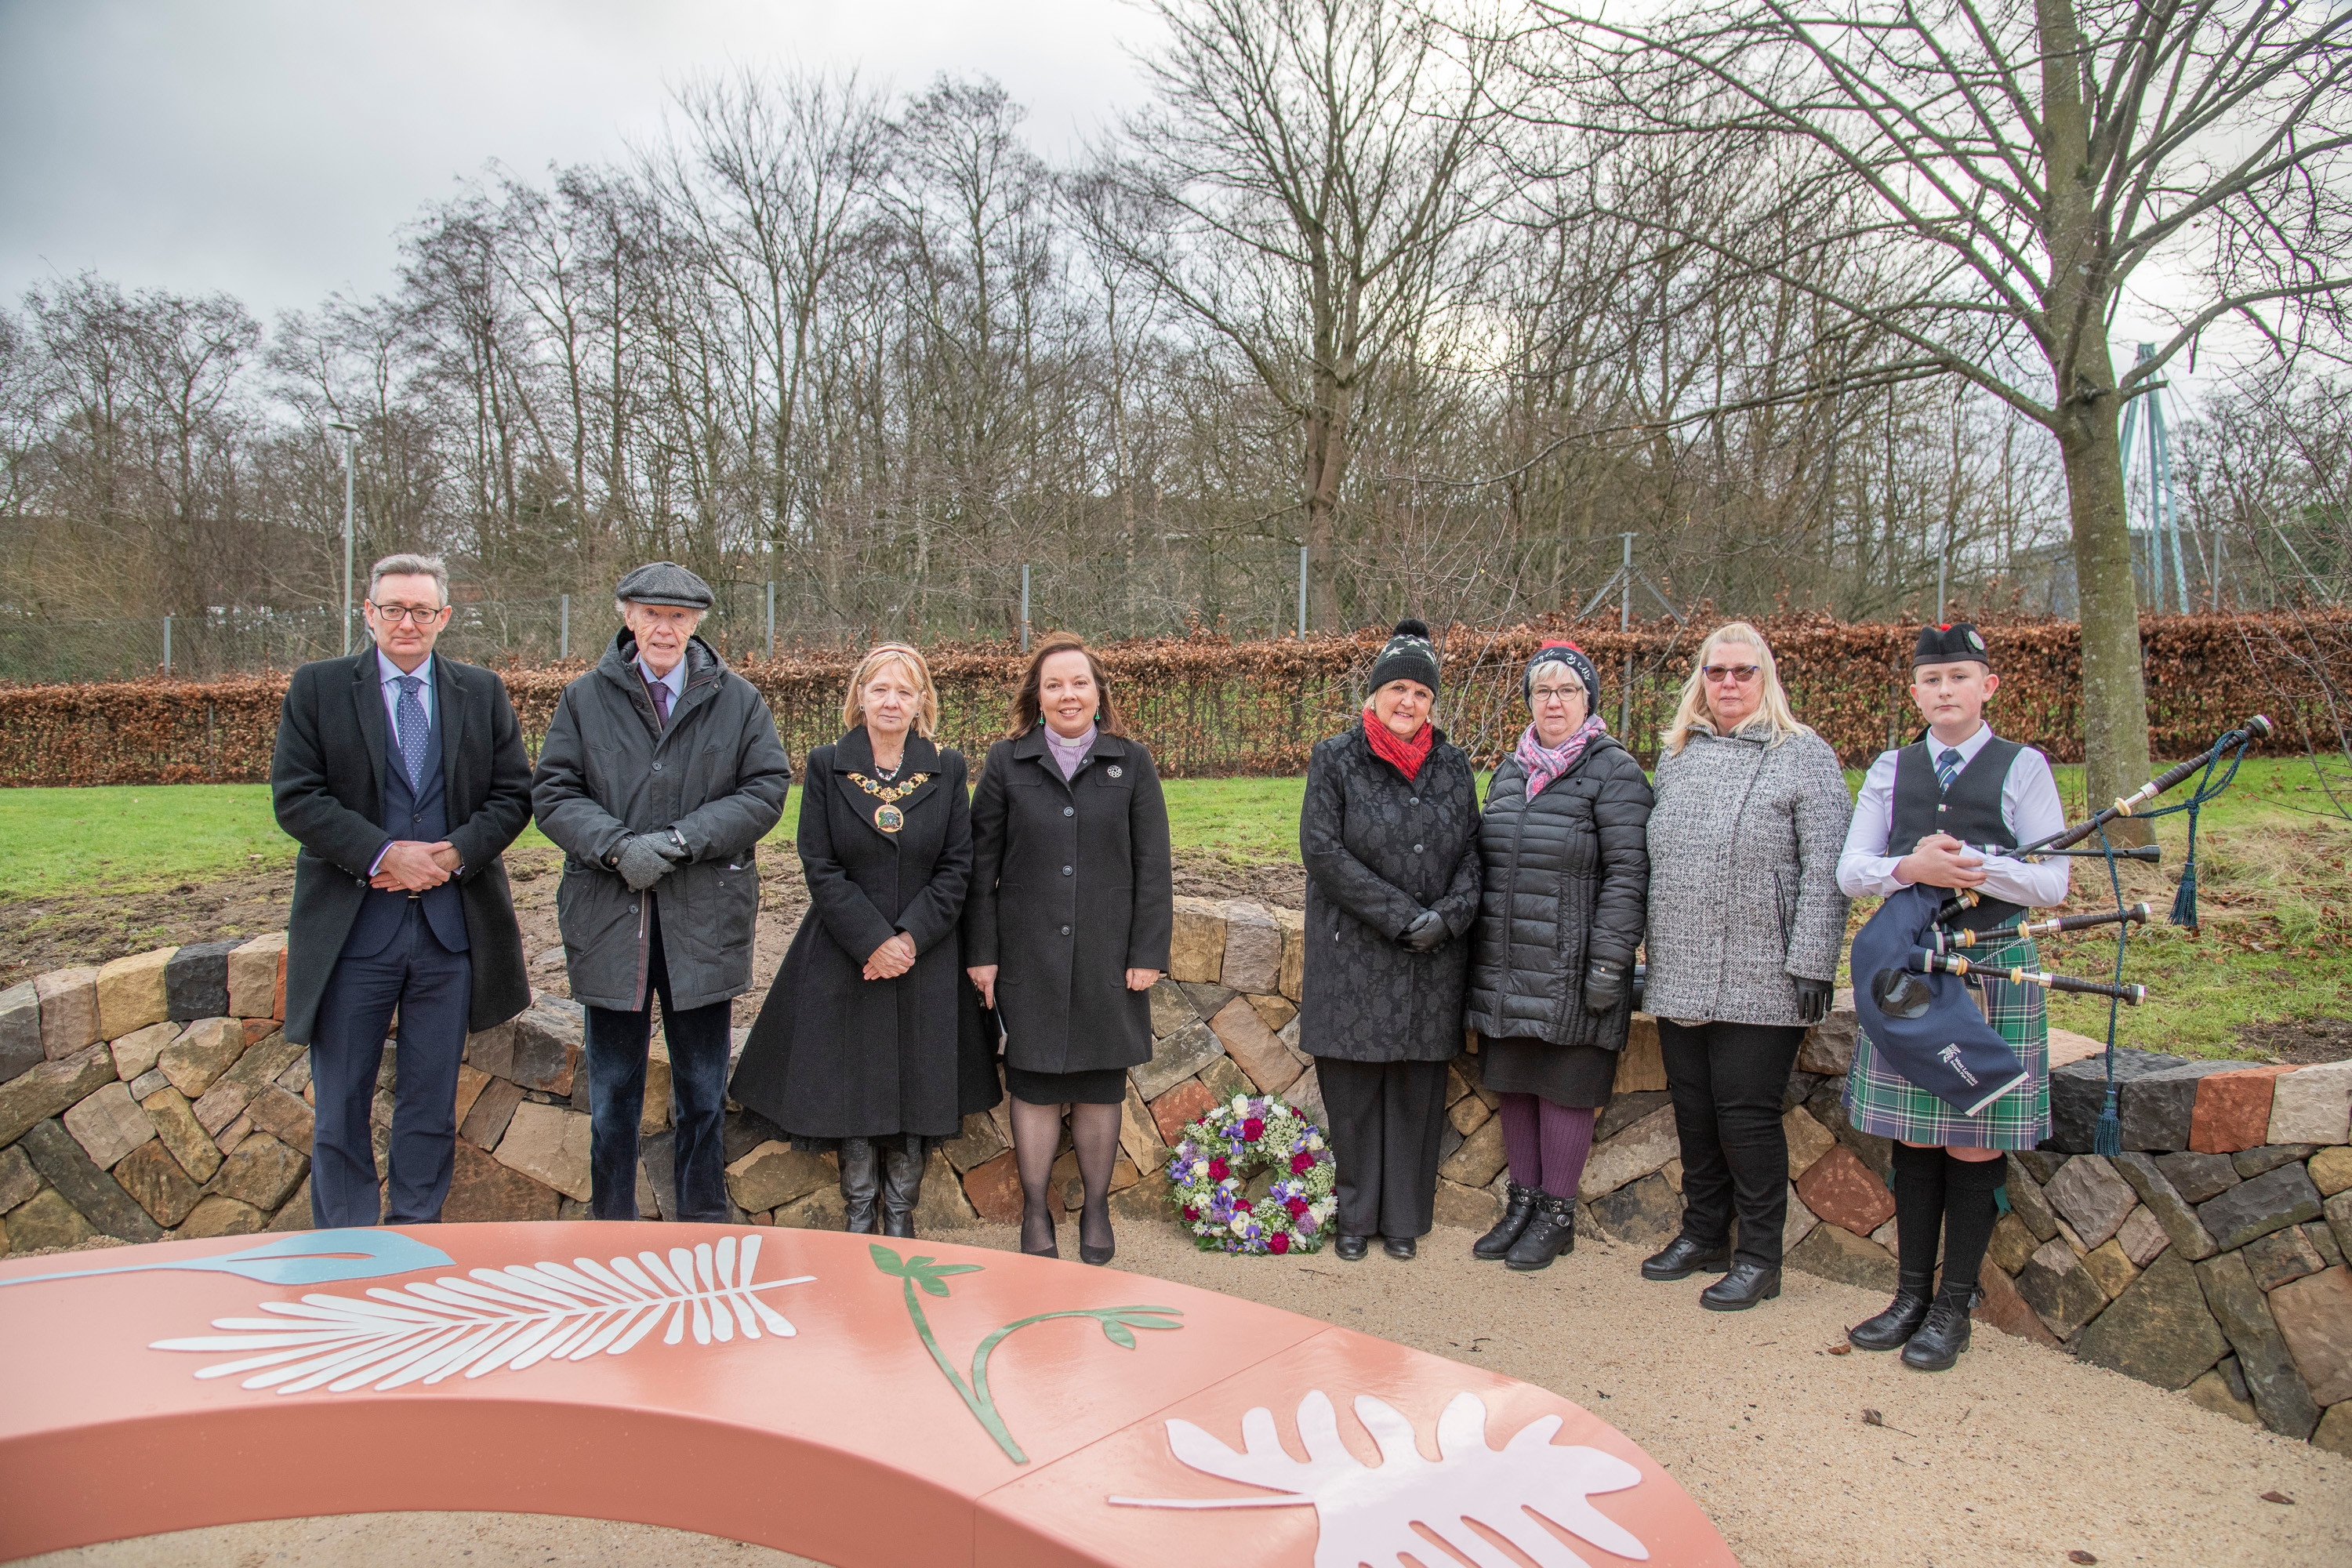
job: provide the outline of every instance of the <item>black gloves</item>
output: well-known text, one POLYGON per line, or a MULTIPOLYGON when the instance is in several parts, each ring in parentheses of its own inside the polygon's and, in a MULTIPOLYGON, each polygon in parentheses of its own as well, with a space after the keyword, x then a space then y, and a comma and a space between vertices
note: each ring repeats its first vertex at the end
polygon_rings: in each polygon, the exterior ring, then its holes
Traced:
POLYGON ((1429 952, 1443 945, 1452 935, 1442 916, 1434 910, 1424 910, 1395 938, 1399 944, 1415 952, 1429 952))
POLYGON ((1612 1014, 1624 1002, 1626 988, 1626 971, 1623 965, 1602 960, 1595 960, 1589 964, 1584 984, 1583 1000, 1586 1012, 1597 1016, 1612 1014))
POLYGON ((688 853, 682 842, 667 829, 660 833, 634 835, 623 840, 612 858, 613 868, 634 891, 644 891, 670 872, 674 862, 685 859, 688 853))
POLYGON ((1828 1016, 1833 995, 1833 981, 1794 976, 1801 1022, 1807 1025, 1820 1024, 1828 1016))

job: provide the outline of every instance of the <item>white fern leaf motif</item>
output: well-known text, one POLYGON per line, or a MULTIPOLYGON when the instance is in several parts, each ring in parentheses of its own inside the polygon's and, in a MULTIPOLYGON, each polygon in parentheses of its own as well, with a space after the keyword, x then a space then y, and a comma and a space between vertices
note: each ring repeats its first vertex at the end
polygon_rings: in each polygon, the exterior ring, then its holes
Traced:
POLYGON ((625 1353, 667 1320, 662 1342, 677 1345, 689 1331, 698 1344, 795 1334, 793 1323, 761 1300, 756 1292, 809 1282, 814 1275, 753 1282, 762 1239, 756 1234, 669 1249, 667 1259, 650 1249, 600 1265, 592 1259, 514 1265, 392 1289, 369 1288, 364 1300, 322 1293, 259 1304, 272 1317, 216 1319, 213 1325, 232 1334, 154 1341, 153 1350, 239 1353, 239 1358, 199 1369, 199 1380, 244 1375, 243 1388, 294 1394, 318 1389, 342 1394, 371 1384, 381 1392, 416 1383, 432 1385, 460 1373, 472 1379, 506 1366, 519 1371, 541 1362, 625 1353))
POLYGON ((1244 1414, 1241 1454, 1191 1422, 1168 1421, 1170 1447, 1177 1459, 1195 1470, 1290 1495, 1231 1499, 1152 1500, 1112 1496, 1109 1503, 1183 1510, 1314 1505, 1318 1513, 1317 1568, 1392 1568, 1407 1552, 1425 1558, 1428 1542, 1416 1523, 1479 1568, 1511 1568, 1512 1560, 1469 1524, 1499 1535, 1543 1568, 1591 1568, 1585 1560, 1528 1516, 1535 1513, 1616 1556, 1645 1562, 1650 1552, 1638 1538, 1591 1505, 1588 1495, 1630 1489, 1643 1479, 1633 1465, 1591 1447, 1552 1445, 1563 1418, 1546 1415, 1519 1430, 1499 1452, 1486 1443, 1486 1407, 1474 1393, 1458 1393, 1438 1418, 1436 1464, 1421 1456, 1411 1422, 1376 1396, 1358 1395, 1352 1407, 1381 1449, 1382 1464, 1368 1468, 1345 1448, 1329 1397, 1318 1389, 1300 1401, 1297 1424, 1309 1459, 1301 1464, 1284 1448, 1269 1409, 1258 1406, 1244 1414))

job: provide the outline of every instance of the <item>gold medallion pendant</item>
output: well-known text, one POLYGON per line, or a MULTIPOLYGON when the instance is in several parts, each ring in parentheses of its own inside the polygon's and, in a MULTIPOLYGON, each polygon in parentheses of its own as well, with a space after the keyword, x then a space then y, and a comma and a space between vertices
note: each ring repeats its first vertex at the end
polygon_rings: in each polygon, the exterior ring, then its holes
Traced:
POLYGON ((931 774, 915 773, 898 784, 887 786, 862 773, 851 770, 845 775, 863 791, 879 801, 871 819, 877 829, 887 834, 898 834, 905 825, 905 813, 894 803, 911 794, 928 781, 931 774))
POLYGON ((873 819, 877 827, 885 833, 897 834, 904 826, 904 815, 895 805, 884 804, 876 808, 873 819))

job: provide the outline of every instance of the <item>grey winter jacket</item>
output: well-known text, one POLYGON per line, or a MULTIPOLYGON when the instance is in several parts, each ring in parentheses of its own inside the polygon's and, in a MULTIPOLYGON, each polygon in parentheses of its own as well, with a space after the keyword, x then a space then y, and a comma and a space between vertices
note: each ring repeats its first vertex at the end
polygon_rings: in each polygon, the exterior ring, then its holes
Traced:
POLYGON ((532 805, 539 826, 566 855, 557 909, 573 999, 586 1005, 629 1011, 645 1006, 650 910, 605 861, 627 835, 678 829, 691 854, 648 891, 658 914, 672 1005, 682 1011, 730 998, 750 988, 759 885, 754 847, 779 821, 793 773, 764 699, 698 637, 688 644, 688 683, 663 728, 638 670, 634 636, 625 627, 593 669, 566 686, 553 715, 532 781, 532 805))
POLYGON ((1794 978, 1834 979, 1849 907, 1834 874, 1853 804, 1833 750, 1810 731, 1769 746, 1769 726, 1759 720, 1726 738, 1696 724, 1681 753, 1661 752, 1654 779, 1655 804, 1647 826, 1651 879, 1647 930, 1645 1011, 1661 1017, 1790 1026, 1801 1023, 1794 978))

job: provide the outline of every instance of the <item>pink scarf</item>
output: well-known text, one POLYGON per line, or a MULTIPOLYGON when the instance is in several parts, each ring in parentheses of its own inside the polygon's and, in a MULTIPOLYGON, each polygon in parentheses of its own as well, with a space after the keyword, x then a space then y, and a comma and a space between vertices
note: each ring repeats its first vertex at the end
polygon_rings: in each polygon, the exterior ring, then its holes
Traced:
POLYGON ((1557 747, 1546 749, 1538 742, 1535 728, 1531 722, 1518 742, 1513 754, 1527 774, 1526 797, 1531 801, 1574 765, 1594 738, 1605 732, 1605 726, 1598 715, 1591 715, 1557 747))

